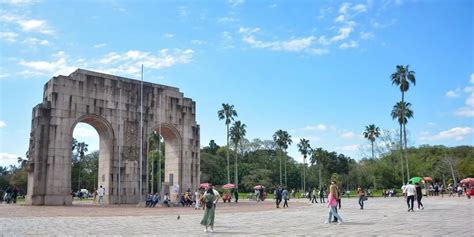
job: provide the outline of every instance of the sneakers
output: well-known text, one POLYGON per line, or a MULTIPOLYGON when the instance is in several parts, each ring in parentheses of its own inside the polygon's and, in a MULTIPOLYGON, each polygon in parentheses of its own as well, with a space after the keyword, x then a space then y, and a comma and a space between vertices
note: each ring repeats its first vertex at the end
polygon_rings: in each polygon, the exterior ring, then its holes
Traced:
POLYGON ((337 224, 339 225, 343 223, 343 221, 338 221, 337 224))
POLYGON ((421 209, 424 210, 424 209, 423 205, 421 209))
POLYGON ((205 231, 203 232, 208 232, 207 228, 203 230, 205 231))
POLYGON ((327 221, 325 221, 324 224, 331 224, 327 221))
POLYGON ((213 233, 213 229, 211 229, 210 232, 213 233))

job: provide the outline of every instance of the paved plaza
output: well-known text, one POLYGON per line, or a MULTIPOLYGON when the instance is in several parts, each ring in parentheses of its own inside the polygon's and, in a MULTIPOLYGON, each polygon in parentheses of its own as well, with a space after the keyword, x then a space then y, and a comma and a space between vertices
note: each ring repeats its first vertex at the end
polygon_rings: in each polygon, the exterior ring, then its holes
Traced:
POLYGON ((89 204, 77 204, 73 206, 65 207, 10 205, 0 204, 0 232, 2 236, 79 236, 92 235, 127 236, 131 235, 148 236, 257 236, 261 235, 276 236, 358 236, 366 235, 375 236, 473 236, 474 230, 473 224, 474 216, 473 199, 450 197, 424 197, 425 209, 408 213, 404 198, 372 198, 367 201, 364 211, 359 209, 356 198, 343 198, 340 213, 344 219, 344 223, 340 225, 323 223, 327 218, 327 209, 325 204, 309 204, 307 200, 290 200, 290 209, 275 209, 271 199, 261 203, 250 201, 243 201, 237 205, 220 203, 216 212, 215 233, 204 233, 200 222, 203 211, 192 208, 138 208, 134 206, 121 206, 99 207, 89 204))

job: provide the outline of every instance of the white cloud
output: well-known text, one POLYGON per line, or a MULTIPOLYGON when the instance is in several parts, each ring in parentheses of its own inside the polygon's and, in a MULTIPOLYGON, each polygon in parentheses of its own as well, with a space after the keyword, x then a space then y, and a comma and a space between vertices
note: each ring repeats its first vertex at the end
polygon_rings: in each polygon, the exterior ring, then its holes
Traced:
MULTIPOLYGON (((457 116, 466 117, 474 117, 474 86, 466 86, 463 90, 464 92, 468 94, 466 100, 465 99, 465 104, 466 106, 460 108, 455 111, 455 115, 457 116)), ((471 74, 470 77, 469 82, 472 83, 473 83, 474 74, 471 74)), ((460 89, 457 90, 460 91, 460 89)))
POLYGON ((79 127, 75 128, 73 133, 73 137, 92 137, 98 136, 98 135, 97 131, 93 128, 82 127, 79 127))
POLYGON ((454 139, 459 141, 464 139, 467 136, 474 133, 474 129, 471 127, 457 127, 444 131, 442 131, 435 135, 431 136, 426 136, 419 138, 422 140, 429 140, 434 141, 439 140, 454 139))
POLYGON ((358 4, 356 5, 352 8, 355 12, 359 13, 368 11, 367 10, 367 6, 363 4, 358 4))
POLYGON ((353 30, 353 26, 347 25, 348 26, 341 27, 339 30, 339 34, 334 36, 331 38, 331 42, 336 42, 348 38, 350 34, 353 30))
POLYGON ((346 20, 344 15, 339 15, 338 17, 333 20, 336 22, 344 22, 346 20))
POLYGON ((330 43, 330 41, 325 37, 327 36, 320 36, 318 39, 318 43, 322 45, 329 45, 330 43))
POLYGON ((6 153, 0 153, 0 166, 7 167, 10 165, 18 165, 18 157, 20 157, 19 155, 6 153))
POLYGON ((202 45, 206 43, 206 41, 198 40, 191 40, 191 44, 196 45, 202 45))
POLYGON ((386 28, 395 24, 397 21, 396 19, 392 19, 390 22, 386 23, 382 23, 375 21, 377 20, 372 19, 371 22, 372 27, 376 29, 381 29, 386 28))
POLYGON ((331 52, 327 49, 321 48, 312 48, 308 51, 312 54, 320 56, 323 55, 328 54, 331 52))
POLYGON ((340 45, 339 47, 343 49, 352 48, 354 48, 358 47, 358 43, 355 41, 351 41, 348 43, 346 42, 340 45))
POLYGON ((446 96, 452 98, 461 96, 460 95, 460 89, 455 89, 457 90, 451 90, 447 92, 446 91, 446 96))
POLYGON ((321 131, 325 131, 327 128, 327 126, 323 124, 320 124, 316 125, 309 125, 305 127, 300 129, 300 130, 311 131, 317 130, 321 131))
POLYGON ((174 34, 169 33, 165 33, 163 36, 167 38, 171 38, 174 37, 174 34))
POLYGON ((347 131, 349 132, 345 132, 341 134, 342 139, 343 138, 350 139, 354 138, 355 134, 351 131, 347 131))
POLYGON ((45 20, 35 19, 25 19, 24 17, 12 15, 4 15, 0 17, 0 21, 5 22, 17 24, 19 27, 20 25, 21 30, 25 32, 34 32, 49 35, 53 34, 54 32, 45 20))
POLYGON ((113 74, 124 74, 134 76, 140 76, 141 68, 142 63, 147 70, 154 69, 156 70, 171 67, 180 64, 186 64, 191 62, 194 51, 191 49, 175 49, 171 51, 168 49, 162 49, 158 54, 154 54, 137 50, 130 50, 124 53, 120 53, 112 52, 105 55, 99 62, 101 65, 98 70, 113 74))
POLYGON ((57 60, 51 62, 45 61, 21 61, 18 63, 28 69, 20 73, 22 74, 27 75, 68 75, 76 69, 76 67, 69 66, 67 62, 67 55, 62 51, 60 51, 52 56, 57 60))
POLYGON ((16 42, 16 38, 18 37, 18 34, 14 32, 0 32, 0 39, 4 40, 11 43, 16 42))
POLYGON ((246 34, 250 34, 255 33, 260 31, 260 28, 252 28, 254 29, 250 28, 240 27, 238 32, 242 34, 242 33, 246 34))
POLYGON ((430 126, 434 126, 437 124, 434 122, 428 122, 427 125, 430 126))
POLYGON ((374 34, 371 32, 366 32, 362 31, 361 33, 360 31, 360 38, 365 40, 370 39, 374 37, 374 34))
POLYGON ((347 14, 350 8, 350 6, 351 4, 347 2, 344 2, 339 9, 339 13, 343 14, 347 14))
POLYGON ((49 45, 49 41, 48 40, 44 40, 43 38, 43 40, 32 37, 33 38, 29 38, 26 40, 24 41, 31 45, 40 45, 44 46, 49 45))
POLYGON ((314 36, 311 36, 303 38, 297 38, 284 41, 265 41, 257 40, 253 35, 243 36, 243 41, 249 45, 254 48, 266 48, 276 51, 299 52, 306 49, 309 49, 311 45, 315 38, 314 36))
POLYGON ((95 43, 94 48, 102 48, 107 46, 107 44, 105 43, 98 43, 100 44, 96 44, 95 43))
POLYGON ((472 107, 474 107, 474 92, 470 93, 470 94, 466 100, 466 105, 472 107))
POLYGON ((220 23, 224 24, 236 22, 238 21, 238 19, 231 17, 222 17, 217 20, 220 23))
POLYGON ((230 0, 228 1, 231 6, 232 7, 236 7, 246 2, 244 1, 246 0, 230 0))
POLYGON ((471 84, 474 84, 474 74, 473 72, 470 76, 470 80, 469 80, 471 84))
POLYGON ((37 1, 32 0, 1 0, 0 3, 1 3, 17 6, 24 5, 28 5, 37 1))
POLYGON ((456 116, 465 117, 474 117, 474 110, 473 108, 465 107, 461 107, 463 108, 459 108, 455 113, 456 116))
POLYGON ((6 125, 5 121, 0 120, 0 128, 6 127, 6 125))
MULTIPOLYGON (((247 44, 254 48, 269 49, 275 51, 300 52, 304 50, 308 50, 311 51, 311 46, 316 39, 314 36, 310 36, 301 38, 293 38, 288 40, 280 41, 267 41, 259 40, 252 34, 261 31, 257 28, 250 29, 252 28, 239 27, 239 33, 243 35, 242 37, 242 41, 247 44)), ((324 53, 324 50, 319 49, 315 49, 312 53, 319 54, 324 53)))
POLYGON ((474 86, 468 86, 466 87, 465 87, 463 91, 466 93, 470 93, 474 92, 474 86))

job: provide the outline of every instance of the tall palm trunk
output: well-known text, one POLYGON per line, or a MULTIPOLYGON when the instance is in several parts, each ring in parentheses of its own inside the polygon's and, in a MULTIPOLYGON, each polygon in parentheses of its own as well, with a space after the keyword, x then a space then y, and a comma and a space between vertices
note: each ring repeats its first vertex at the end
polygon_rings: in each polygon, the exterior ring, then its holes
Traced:
POLYGON ((405 179, 404 174, 404 164, 403 159, 404 161, 403 154, 403 150, 402 133, 402 125, 400 122, 400 156, 401 168, 401 172, 402 184, 403 186, 405 184, 404 177, 405 179))
POLYGON ((305 190, 306 192, 305 186, 306 188, 305 184, 306 185, 305 179, 306 171, 306 156, 304 156, 303 169, 303 193, 306 194, 306 193, 305 190))
POLYGON ((227 162, 227 183, 230 183, 230 170, 229 153, 229 124, 227 124, 227 147, 226 152, 227 150, 226 154, 227 162))
POLYGON ((238 162, 238 154, 237 150, 238 146, 236 144, 235 147, 235 181, 234 179, 235 183, 237 189, 238 183, 238 166, 237 168, 238 162))
MULTIPOLYGON (((400 131, 400 135, 401 153, 401 159, 403 160, 404 155, 405 157, 404 150, 404 145, 402 141, 403 131, 402 132, 402 127, 405 122, 404 113, 404 106, 402 106, 401 117, 400 131)), ((402 89, 402 105, 404 105, 404 92, 402 89)), ((408 169, 407 170, 407 183, 409 179, 408 174, 408 169)), ((402 174, 403 172, 403 167, 402 169, 402 174)), ((408 165, 407 163, 407 169, 408 167, 408 165)), ((403 178, 402 179, 403 181, 403 178)))
POLYGON ((374 143, 375 142, 371 141, 372 149, 372 159, 374 159, 374 143))
POLYGON ((287 159, 286 154, 286 150, 285 148, 284 157, 284 171, 285 183, 285 187, 287 187, 287 159))
POLYGON ((280 148, 279 154, 280 152, 279 159, 279 165, 280 181, 280 185, 282 185, 282 160, 281 162, 282 158, 282 156, 281 152, 282 154, 282 149, 280 148))
POLYGON ((404 148, 405 154, 404 154, 406 162, 407 179, 408 180, 410 179, 409 164, 408 156, 410 156, 407 153, 408 149, 407 148, 407 140, 406 127, 405 122, 403 126, 404 134, 404 148))

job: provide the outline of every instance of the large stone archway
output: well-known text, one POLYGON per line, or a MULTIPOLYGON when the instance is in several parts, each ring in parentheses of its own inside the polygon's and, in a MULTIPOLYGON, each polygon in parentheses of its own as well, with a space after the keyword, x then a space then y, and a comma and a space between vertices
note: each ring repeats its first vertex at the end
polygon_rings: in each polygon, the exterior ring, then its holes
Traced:
POLYGON ((43 102, 33 108, 28 167, 28 182, 27 203, 33 205, 68 205, 72 204, 71 189, 71 151, 72 133, 76 124, 80 122, 88 123, 97 130, 100 139, 98 184, 106 188, 106 203, 112 204, 125 203, 138 203, 146 191, 146 154, 147 138, 159 127, 165 140, 166 152, 165 180, 169 185, 178 184, 181 191, 198 187, 200 178, 200 129, 196 121, 195 102, 185 97, 177 88, 145 82, 143 84, 143 139, 140 139, 140 101, 141 81, 79 69, 68 76, 55 76, 45 84, 43 102), (140 140, 143 144, 142 155, 142 169, 140 174, 140 140), (143 185, 140 191, 140 181, 143 185))

